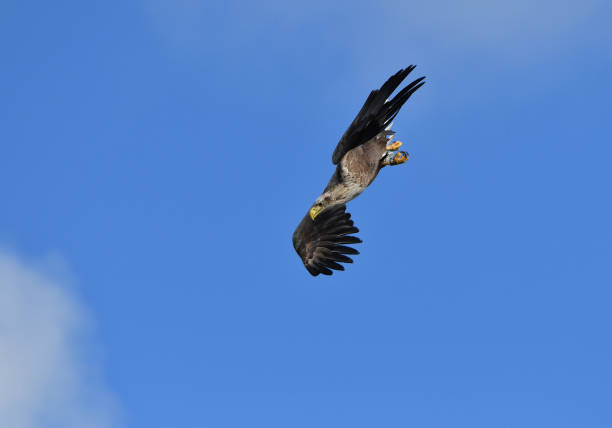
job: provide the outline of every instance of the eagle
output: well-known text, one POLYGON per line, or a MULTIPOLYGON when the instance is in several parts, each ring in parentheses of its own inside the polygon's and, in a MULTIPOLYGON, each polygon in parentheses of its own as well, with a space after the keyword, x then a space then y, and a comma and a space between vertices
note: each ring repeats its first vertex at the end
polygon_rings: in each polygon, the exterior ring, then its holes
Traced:
POLYGON ((292 238, 294 247, 310 275, 332 275, 332 270, 344 270, 342 263, 353 263, 349 255, 358 255, 358 251, 349 245, 363 242, 353 234, 360 231, 354 224, 350 213, 346 212, 346 203, 360 195, 373 181, 383 167, 402 164, 408 160, 409 156, 407 152, 397 150, 403 145, 400 141, 393 141, 395 132, 391 130, 392 122, 405 102, 425 83, 425 76, 416 79, 402 89, 391 99, 388 98, 417 66, 412 65, 395 73, 379 88, 370 93, 358 114, 340 139, 332 155, 332 163, 336 165, 336 169, 323 192, 315 201, 297 227, 292 238))

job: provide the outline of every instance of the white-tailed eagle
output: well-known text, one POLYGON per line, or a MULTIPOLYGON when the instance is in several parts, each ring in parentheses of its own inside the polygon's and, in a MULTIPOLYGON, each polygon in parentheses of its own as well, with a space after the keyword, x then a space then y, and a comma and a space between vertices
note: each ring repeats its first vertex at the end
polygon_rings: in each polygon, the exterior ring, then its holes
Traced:
POLYGON ((320 274, 331 275, 333 270, 344 270, 342 263, 352 263, 352 259, 347 256, 359 254, 357 250, 346 245, 363 242, 354 235, 358 231, 346 210, 346 203, 355 198, 369 186, 384 166, 402 164, 408 160, 408 153, 398 150, 403 143, 397 141, 393 142, 394 133, 391 129, 391 123, 403 105, 417 89, 423 86, 425 77, 418 78, 398 92, 395 97, 389 100, 390 96, 416 66, 409 66, 393 75, 377 90, 372 91, 359 112, 338 143, 332 155, 332 163, 338 166, 323 192, 316 200, 296 229, 293 235, 293 245, 309 273, 315 276, 320 274))

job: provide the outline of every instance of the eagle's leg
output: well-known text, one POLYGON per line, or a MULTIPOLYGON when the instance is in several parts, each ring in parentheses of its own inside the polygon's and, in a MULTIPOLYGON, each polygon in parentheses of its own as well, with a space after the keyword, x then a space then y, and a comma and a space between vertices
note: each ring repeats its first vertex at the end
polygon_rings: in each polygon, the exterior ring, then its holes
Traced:
POLYGON ((389 151, 395 151, 399 149, 402 145, 402 142, 398 141, 396 141, 386 146, 386 150, 389 151))
POLYGON ((409 158, 409 154, 404 151, 395 153, 391 152, 386 153, 382 160, 382 166, 391 165, 397 165, 405 163, 409 158))

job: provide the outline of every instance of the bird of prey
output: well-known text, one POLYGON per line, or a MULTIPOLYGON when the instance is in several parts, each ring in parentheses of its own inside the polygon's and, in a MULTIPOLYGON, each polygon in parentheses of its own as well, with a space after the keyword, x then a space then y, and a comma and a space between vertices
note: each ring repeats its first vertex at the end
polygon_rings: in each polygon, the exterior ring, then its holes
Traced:
POLYGON ((352 263, 352 259, 347 256, 359 254, 358 250, 346 245, 363 242, 353 234, 359 231, 354 225, 350 214, 346 212, 346 204, 364 191, 376 177, 381 169, 386 166, 403 164, 409 157, 408 153, 398 150, 403 143, 393 140, 394 133, 391 129, 391 123, 403 105, 424 83, 425 76, 418 78, 399 91, 392 99, 388 99, 415 66, 411 65, 390 77, 380 88, 371 92, 358 114, 340 139, 332 155, 332 163, 337 166, 322 194, 317 198, 296 229, 293 235, 293 245, 309 273, 314 276, 321 274, 331 275, 333 270, 344 270, 342 263, 352 263))

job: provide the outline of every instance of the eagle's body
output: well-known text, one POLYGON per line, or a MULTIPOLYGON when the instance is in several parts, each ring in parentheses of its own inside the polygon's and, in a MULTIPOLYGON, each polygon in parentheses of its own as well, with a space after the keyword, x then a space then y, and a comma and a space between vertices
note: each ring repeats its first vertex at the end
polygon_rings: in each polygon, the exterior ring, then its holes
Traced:
POLYGON ((402 81, 415 67, 411 66, 393 75, 379 90, 372 91, 358 115, 342 137, 333 154, 332 161, 337 167, 326 187, 297 227, 293 235, 293 243, 307 270, 315 276, 320 273, 331 275, 331 269, 345 270, 339 262, 349 263, 353 261, 345 254, 358 254, 357 250, 343 245, 362 242, 359 238, 350 235, 359 232, 350 218, 350 214, 345 212, 345 204, 359 195, 370 185, 384 166, 404 163, 409 158, 406 152, 394 152, 401 146, 400 142, 391 143, 395 132, 390 130, 391 122, 407 99, 424 83, 422 78, 416 80, 403 89, 389 102, 388 98, 402 81))
POLYGON ((382 159, 387 152, 386 147, 390 140, 387 136, 387 132, 382 132, 364 144, 348 151, 341 160, 323 192, 324 198, 329 196, 330 203, 346 203, 353 199, 363 192, 374 180, 383 166, 382 159))

